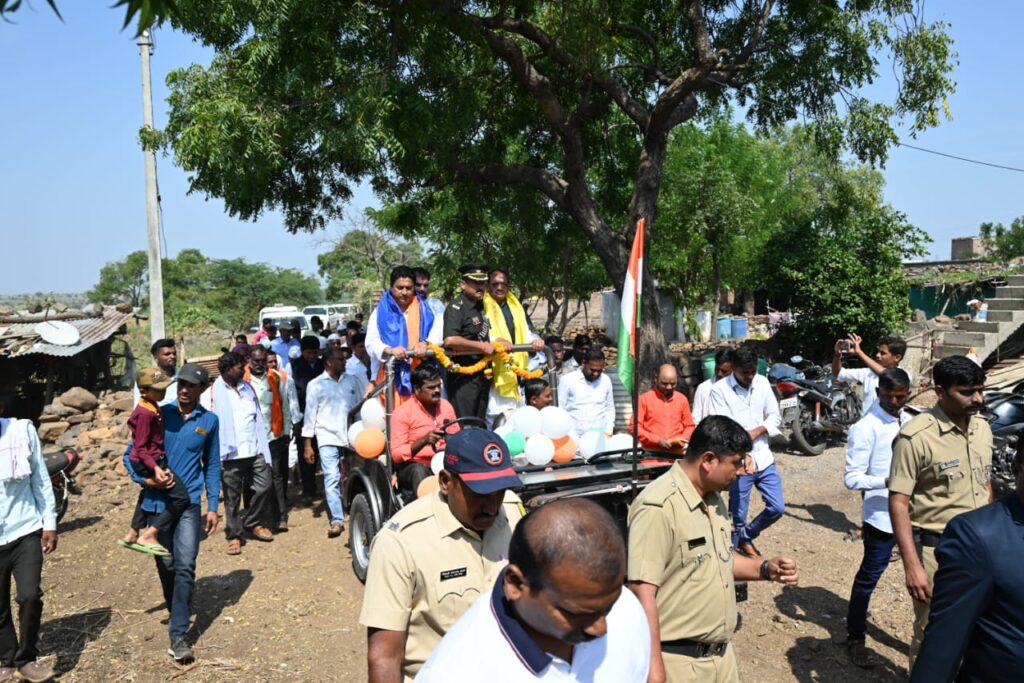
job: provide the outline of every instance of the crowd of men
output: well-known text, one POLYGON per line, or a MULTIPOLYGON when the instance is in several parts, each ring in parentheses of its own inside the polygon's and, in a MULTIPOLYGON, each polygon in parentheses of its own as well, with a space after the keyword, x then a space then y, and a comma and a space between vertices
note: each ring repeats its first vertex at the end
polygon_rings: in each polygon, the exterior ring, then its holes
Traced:
MULTIPOLYGON (((782 426, 777 398, 751 347, 718 352, 713 376, 698 387, 691 407, 672 364, 660 367, 631 422, 644 448, 675 456, 674 465, 644 488, 629 508, 625 536, 614 518, 593 502, 577 499, 549 503, 528 514, 514 491, 522 485, 506 443, 494 430, 522 405, 544 408, 556 397, 546 380, 520 378, 512 368, 544 368, 558 376, 557 400, 571 415, 577 439, 590 431, 612 434, 617 412, 602 348, 582 334, 571 345, 535 334, 505 270, 471 263, 460 268, 461 295, 447 306, 430 296, 430 272, 399 266, 391 273, 390 286, 364 324, 361 316, 332 332, 316 319, 309 335, 296 339, 297 325, 267 321, 251 343, 243 335, 220 357, 215 381, 197 364, 178 366, 174 341, 161 339, 152 346, 153 363, 172 381, 160 409, 169 479, 130 474, 143 489, 139 512, 148 524, 167 508, 166 490, 183 482, 189 506, 157 539, 172 554, 155 558, 169 613, 169 653, 178 663, 194 660, 188 633, 200 541, 218 530, 220 499, 224 502, 226 554, 239 555, 248 540, 268 543, 287 529, 292 474, 307 506, 318 496, 316 470, 321 470, 329 539, 343 533, 342 460, 350 444, 349 417, 362 402, 381 400, 382 382, 393 372, 390 446, 405 504, 374 537, 359 622, 367 628, 370 683, 409 681, 739 681, 738 655, 730 642, 737 627, 736 582, 765 580, 793 586, 800 580, 796 561, 785 555, 765 557, 758 546, 785 509, 784 487, 770 446, 782 426), (489 371, 463 375, 430 359, 430 344, 442 345, 462 368, 490 358, 489 371), (753 489, 758 491, 764 507, 749 520, 753 489), (436 490, 416 495, 436 471, 436 490), (518 347, 506 363, 494 355, 518 347), (451 424, 458 418, 477 418, 477 424, 451 424)), ((865 391, 865 413, 849 432, 843 482, 863 495, 862 559, 850 592, 846 645, 851 665, 867 669, 878 664, 865 642, 871 594, 897 548, 915 611, 909 665, 912 681, 1015 681, 1024 664, 1024 575, 1017 560, 1024 558, 1024 477, 1018 477, 1016 493, 993 503, 990 481, 993 434, 979 412, 986 376, 979 365, 966 357, 944 358, 931 370, 938 404, 913 418, 905 409, 912 379, 900 366, 907 344, 894 336, 881 339, 872 358, 855 334, 835 345, 836 377, 861 383, 865 391), (843 367, 854 356, 865 368, 843 367)), ((0 502, 7 513, 0 545, 0 575, 17 580, 20 632, 16 639, 9 607, 0 616, 0 679, 46 680, 50 672, 35 662, 41 604, 41 556, 57 547, 52 501, 32 425, 0 420, 0 502)))

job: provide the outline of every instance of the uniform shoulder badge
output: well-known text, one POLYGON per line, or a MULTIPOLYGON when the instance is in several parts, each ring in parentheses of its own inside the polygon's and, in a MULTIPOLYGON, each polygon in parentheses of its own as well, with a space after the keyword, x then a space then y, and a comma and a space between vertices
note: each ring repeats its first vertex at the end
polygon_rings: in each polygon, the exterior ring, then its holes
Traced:
POLYGON ((927 429, 936 423, 934 416, 929 413, 922 413, 912 419, 903 426, 898 435, 902 437, 910 438, 927 429))

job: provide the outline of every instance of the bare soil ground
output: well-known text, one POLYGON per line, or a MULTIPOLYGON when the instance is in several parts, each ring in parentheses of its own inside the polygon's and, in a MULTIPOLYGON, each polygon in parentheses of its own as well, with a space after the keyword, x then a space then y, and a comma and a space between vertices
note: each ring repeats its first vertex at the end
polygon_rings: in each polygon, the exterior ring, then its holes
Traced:
MULTIPOLYGON (((127 484, 103 490, 101 480, 82 481, 85 494, 72 500, 69 514, 61 526, 60 546, 44 567, 45 606, 41 648, 43 660, 57 667, 63 681, 365 681, 365 636, 357 621, 363 588, 352 574, 345 536, 329 541, 322 507, 294 509, 291 516, 292 529, 268 544, 250 541, 240 557, 226 557, 222 532, 203 543, 198 562, 194 628, 198 661, 190 667, 176 667, 167 655, 166 615, 152 559, 114 546, 130 519, 135 490, 127 484)), ((879 654, 881 665, 870 673, 848 665, 843 647, 847 598, 861 555, 861 546, 844 538, 859 522, 860 497, 842 488, 842 449, 834 448, 817 458, 778 454, 787 500, 787 515, 764 535, 758 545, 765 554, 790 553, 801 565, 801 586, 792 588, 750 583, 750 600, 740 605, 743 623, 734 640, 744 680, 757 683, 903 681, 913 613, 898 561, 890 566, 876 592, 869 621, 869 643, 879 654)))

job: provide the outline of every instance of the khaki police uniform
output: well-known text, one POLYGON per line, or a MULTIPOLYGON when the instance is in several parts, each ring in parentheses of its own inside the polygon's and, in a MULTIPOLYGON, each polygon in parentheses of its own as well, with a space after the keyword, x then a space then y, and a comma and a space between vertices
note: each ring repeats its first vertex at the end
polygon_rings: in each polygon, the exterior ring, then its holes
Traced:
POLYGON ((628 518, 629 534, 628 579, 658 586, 657 599, 663 659, 669 683, 696 681, 725 683, 739 680, 737 664, 730 642, 737 623, 730 518, 726 504, 718 493, 710 493, 703 500, 681 466, 674 465, 645 489, 631 505, 628 518))
POLYGON ((438 493, 418 499, 395 514, 377 534, 373 541, 359 622, 365 627, 408 632, 402 669, 405 682, 410 682, 445 634, 480 595, 491 589, 495 579, 507 562, 508 549, 514 527, 525 513, 519 497, 507 490, 501 511, 494 523, 481 537, 461 524, 451 512, 446 501, 438 493))
MULTIPOLYGON (((971 416, 966 434, 944 414, 938 405, 931 410, 916 417, 903 426, 893 444, 893 451, 888 488, 892 491, 910 496, 910 517, 923 566, 933 586, 936 568, 935 547, 948 522, 957 515, 980 507, 989 503, 993 436, 988 422, 977 415, 971 416)), ((910 665, 912 669, 928 620, 929 604, 914 600, 915 619, 913 636, 910 648, 910 665)))
MULTIPOLYGON (((447 375, 446 393, 458 417, 475 416, 485 420, 490 386, 490 382, 484 371, 469 376, 449 371, 447 375)), ((445 309, 443 324, 443 338, 457 336, 475 342, 483 342, 489 339, 490 325, 484 313, 482 301, 474 301, 463 293, 459 298, 445 309)), ((473 365, 482 359, 483 355, 458 355, 452 359, 463 366, 473 365)))

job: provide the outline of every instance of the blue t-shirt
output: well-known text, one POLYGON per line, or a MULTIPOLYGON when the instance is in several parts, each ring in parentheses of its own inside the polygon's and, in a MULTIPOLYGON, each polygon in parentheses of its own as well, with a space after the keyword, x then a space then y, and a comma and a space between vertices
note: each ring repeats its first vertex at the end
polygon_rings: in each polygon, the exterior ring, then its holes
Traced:
MULTIPOLYGON (((208 511, 217 512, 221 480, 221 465, 218 433, 219 425, 217 416, 198 404, 189 415, 183 416, 179 411, 177 401, 160 407, 164 423, 165 449, 168 466, 177 478, 185 484, 192 504, 199 504, 202 500, 202 492, 205 486, 208 511)), ((166 506, 166 497, 162 491, 146 488, 142 508, 145 512, 156 513, 162 512, 166 506)), ((134 482, 144 485, 145 479, 135 473, 129 462, 130 446, 124 457, 124 463, 134 482)))

